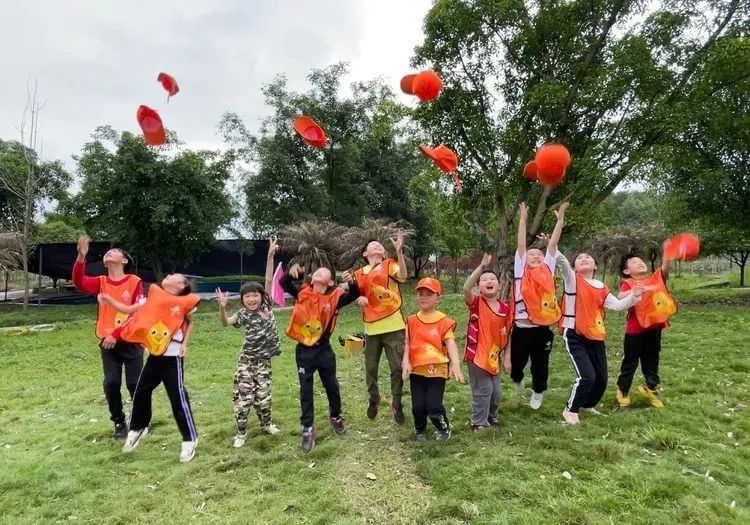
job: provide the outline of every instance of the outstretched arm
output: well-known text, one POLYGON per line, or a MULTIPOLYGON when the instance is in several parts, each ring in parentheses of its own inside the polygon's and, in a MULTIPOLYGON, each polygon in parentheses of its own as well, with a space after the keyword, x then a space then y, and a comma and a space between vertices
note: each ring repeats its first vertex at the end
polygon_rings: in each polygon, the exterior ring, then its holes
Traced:
POLYGON ((405 257, 403 249, 404 245, 404 231, 399 230, 396 237, 390 239, 396 251, 399 268, 399 272, 398 279, 401 282, 405 282, 407 275, 407 269, 405 257))
POLYGON ((123 303, 116 300, 110 296, 106 294, 99 294, 97 298, 100 303, 104 303, 108 304, 113 308, 119 312, 127 314, 131 314, 135 312, 141 308, 146 302, 137 303, 130 305, 126 305, 123 303))
POLYGON ((557 249, 564 225, 565 212, 569 206, 569 202, 563 202, 559 207, 559 209, 554 212, 557 218, 557 222, 551 235, 549 241, 547 248, 547 252, 553 255, 557 253, 557 249))
POLYGON ((267 256, 267 261, 265 275, 265 290, 266 294, 272 294, 272 287, 274 268, 274 256, 278 249, 277 238, 273 236, 269 238, 269 244, 267 256))
POLYGON ((228 317, 226 311, 226 307, 228 303, 228 292, 224 293, 219 289, 221 288, 216 288, 217 299, 219 306, 219 319, 222 326, 226 326, 230 325, 234 326, 236 323, 236 316, 228 317))
POLYGON ((475 296, 473 289, 477 282, 483 271, 488 268, 491 262, 491 255, 486 253, 485 253, 480 264, 478 266, 467 279, 463 286, 464 295, 466 304, 469 305, 474 304, 475 296))
POLYGON ((519 217, 517 239, 517 252, 521 257, 526 251, 526 232, 527 226, 526 226, 528 214, 528 210, 524 201, 519 206, 519 217))
POLYGON ((92 295, 97 295, 100 291, 100 282, 98 278, 85 275, 86 258, 89 248, 90 239, 86 236, 81 236, 78 241, 77 249, 78 255, 73 267, 71 279, 75 287, 79 290, 92 295))

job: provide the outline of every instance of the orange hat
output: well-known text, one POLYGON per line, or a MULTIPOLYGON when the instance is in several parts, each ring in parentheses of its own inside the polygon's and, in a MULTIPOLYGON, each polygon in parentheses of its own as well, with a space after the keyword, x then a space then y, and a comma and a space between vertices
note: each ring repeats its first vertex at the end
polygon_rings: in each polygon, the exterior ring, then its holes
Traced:
POLYGON ((322 128, 311 118, 307 116, 302 116, 294 120, 293 125, 298 134, 302 137, 305 142, 314 147, 319 148, 323 148, 327 143, 327 138, 322 128))
POLYGON ((441 283, 436 279, 428 277, 420 279, 415 289, 417 290, 422 289, 426 289, 435 293, 439 295, 442 293, 442 288, 441 283))
POLYGON ((555 186, 561 182, 570 163, 571 157, 569 152, 566 147, 560 144, 548 143, 542 146, 537 152, 535 156, 535 161, 537 168, 537 175, 539 182, 545 185, 555 186))
POLYGON ((666 240, 664 244, 664 258, 668 260, 674 260, 678 259, 686 261, 696 260, 700 254, 700 239, 692 234, 685 232, 676 235, 671 238, 666 240))
POLYGON ((457 155, 449 148, 442 144, 433 149, 424 144, 419 146, 419 150, 425 155, 432 159, 441 171, 448 173, 456 171, 458 163, 457 155))
POLYGON ((523 173, 523 178, 534 181, 538 180, 538 169, 535 161, 530 161, 524 166, 523 173))
POLYGON ((404 76, 399 84, 404 93, 416 95, 420 100, 424 102, 433 100, 437 98, 443 86, 442 81, 436 73, 428 70, 416 74, 412 74, 404 76))
POLYGON ((156 111, 149 107, 142 105, 137 109, 137 120, 142 130, 144 137, 146 143, 153 146, 162 145, 166 143, 166 134, 161 119, 156 111))

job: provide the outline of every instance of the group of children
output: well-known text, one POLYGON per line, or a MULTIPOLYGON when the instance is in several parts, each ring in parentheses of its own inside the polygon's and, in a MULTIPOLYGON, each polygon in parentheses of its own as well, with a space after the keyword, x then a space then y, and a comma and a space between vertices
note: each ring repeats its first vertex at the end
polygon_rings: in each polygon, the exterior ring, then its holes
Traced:
MULTIPOLYGON (((596 261, 587 253, 578 254, 571 264, 558 250, 568 203, 563 203, 556 212, 557 222, 551 235, 539 237, 546 250, 526 245, 527 206, 521 204, 510 304, 502 300, 500 278, 491 268, 491 256, 486 254, 462 287, 469 315, 464 355, 472 394, 470 428, 475 431, 498 426, 501 368, 509 373, 517 393, 524 395, 524 371, 529 361, 532 391, 529 404, 533 410, 541 406, 547 386, 550 353, 554 336, 552 327, 557 325, 576 376, 562 416, 567 424, 578 425, 580 410, 594 415, 607 386, 604 310, 629 310, 621 369, 615 396, 621 407, 631 404, 628 395, 639 361, 647 384, 639 390, 660 408, 658 366, 662 331, 677 308, 665 285, 667 261, 652 275, 640 257, 626 256, 620 268, 624 279, 617 298, 595 277, 596 261), (557 300, 555 274, 559 269, 563 282, 562 304, 557 300)), ((368 396, 367 417, 374 420, 379 410, 378 367, 384 350, 390 367, 391 415, 397 424, 405 423, 402 400, 403 384, 408 379, 416 441, 426 441, 428 420, 434 425, 438 442, 450 439, 452 428, 442 401, 448 379, 464 382, 455 334, 456 322, 437 308, 443 291, 438 279, 422 278, 415 287, 418 312, 403 319, 401 285, 407 276, 402 233, 391 239, 397 257, 388 257, 384 246, 377 240, 368 241, 361 252, 365 266, 353 272, 344 272, 338 285, 331 270, 322 266, 309 275, 295 263, 281 276, 280 285, 295 301, 286 335, 296 342, 295 357, 300 386, 301 448, 309 453, 316 443, 313 382, 317 370, 328 400, 330 423, 337 436, 347 432, 336 371, 336 356, 330 343, 340 309, 355 301, 362 311, 366 340, 364 352, 368 396)), ((183 440, 180 461, 191 461, 198 440, 184 380, 184 359, 192 330, 192 315, 199 300, 183 274, 168 275, 159 286, 152 285, 144 298, 139 278, 123 273, 129 258, 123 250, 112 249, 103 257, 109 276, 86 277, 84 270, 88 239, 81 239, 73 278, 77 287, 100 297, 97 327, 105 375, 105 392, 115 426, 115 437, 125 437, 126 424, 119 391, 122 364, 134 403, 123 451, 133 451, 150 429, 152 391, 163 381, 183 440), (144 368, 140 369, 139 346, 149 352, 144 368)), ((240 448, 246 440, 249 411, 254 408, 264 434, 279 433, 271 418, 272 358, 280 354, 280 343, 270 296, 277 243, 273 238, 269 241, 265 286, 252 282, 243 285, 239 292, 242 307, 233 315, 227 315, 228 294, 216 289, 221 324, 245 329, 245 337, 237 364, 233 393, 237 432, 233 445, 240 448)))

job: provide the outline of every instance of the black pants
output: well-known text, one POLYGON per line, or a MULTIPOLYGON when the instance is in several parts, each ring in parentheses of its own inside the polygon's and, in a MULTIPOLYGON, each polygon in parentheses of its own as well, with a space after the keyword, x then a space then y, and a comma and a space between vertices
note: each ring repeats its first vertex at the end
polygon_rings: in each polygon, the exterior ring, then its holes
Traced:
POLYGON ((524 369, 530 358, 531 363, 530 370, 532 378, 532 390, 537 393, 543 393, 547 388, 549 372, 549 362, 554 335, 551 329, 545 326, 526 328, 515 326, 511 334, 511 380, 517 383, 524 379, 524 369))
POLYGON ((314 347, 307 347, 298 344, 296 348, 296 360, 300 385, 301 423, 303 427, 309 427, 313 425, 314 419, 314 394, 313 387, 315 370, 317 371, 326 393, 328 400, 330 417, 339 417, 341 413, 341 402, 340 389, 336 374, 336 360, 335 355, 329 343, 314 347))
POLYGON ((412 411, 414 422, 416 432, 420 433, 426 430, 428 417, 439 431, 443 431, 449 428, 449 424, 443 402, 446 380, 445 378, 435 377, 430 378, 415 374, 410 374, 410 387, 412 403, 412 411))
POLYGON ((150 355, 147 359, 133 397, 133 408, 130 423, 130 430, 139 430, 148 426, 152 417, 152 394, 158 385, 163 383, 171 404, 173 415, 182 436, 183 441, 194 441, 198 438, 190 405, 188 393, 184 386, 184 358, 173 356, 156 356, 150 355))
POLYGON ((608 377, 607 372, 607 362, 605 345, 603 341, 591 340, 580 335, 572 329, 565 329, 563 336, 566 348, 574 366, 576 376, 568 402, 567 409, 572 412, 578 412, 580 408, 593 408, 599 403, 606 389, 608 377))
POLYGON ((637 334, 625 334, 624 341, 624 352, 617 384, 621 392, 626 395, 630 390, 634 376, 640 362, 646 385, 649 389, 654 390, 658 387, 660 380, 658 372, 662 330, 658 328, 637 334))
POLYGON ((119 340, 112 349, 100 348, 104 376, 103 389, 110 413, 110 419, 116 423, 125 423, 121 390, 123 365, 125 370, 125 378, 126 386, 132 399, 143 365, 143 351, 139 345, 119 340))

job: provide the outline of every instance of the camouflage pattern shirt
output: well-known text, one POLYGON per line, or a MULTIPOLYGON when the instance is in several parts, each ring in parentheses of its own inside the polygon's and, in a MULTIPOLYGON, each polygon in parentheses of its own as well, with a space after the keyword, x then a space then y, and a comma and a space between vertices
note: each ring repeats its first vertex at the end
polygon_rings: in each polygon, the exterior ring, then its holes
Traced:
POLYGON ((266 298, 259 309, 254 312, 243 308, 235 314, 235 327, 247 330, 241 353, 252 359, 269 359, 281 353, 279 336, 270 299, 266 298))

